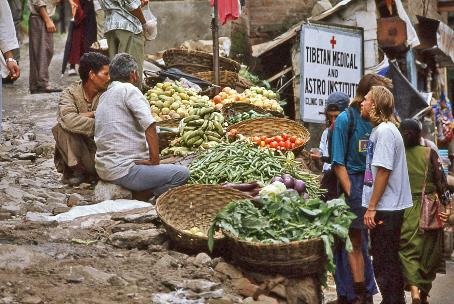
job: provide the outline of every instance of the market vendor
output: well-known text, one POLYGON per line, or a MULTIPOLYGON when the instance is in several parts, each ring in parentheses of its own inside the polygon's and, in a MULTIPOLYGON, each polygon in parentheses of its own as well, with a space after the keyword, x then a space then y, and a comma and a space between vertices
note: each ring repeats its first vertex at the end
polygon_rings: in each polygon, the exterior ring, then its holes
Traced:
POLYGON ((120 53, 115 56, 110 65, 110 76, 112 81, 107 90, 100 98, 100 105, 97 111, 95 121, 95 140, 97 148, 95 161, 98 175, 102 179, 124 187, 132 191, 134 199, 146 201, 153 196, 157 197, 172 187, 178 186, 186 183, 189 173, 186 167, 169 164, 160 164, 158 138, 155 121, 151 114, 150 106, 145 97, 134 84, 139 80, 138 65, 130 54, 120 53))
POLYGON ((95 168, 94 160, 96 149, 93 137, 94 133, 95 112, 98 105, 99 97, 100 93, 106 89, 109 82, 109 58, 101 54, 91 52, 83 55, 80 60, 79 73, 81 80, 74 83, 63 91, 59 101, 57 117, 58 123, 52 130, 56 143, 54 158, 56 168, 58 172, 63 173, 62 181, 67 184, 72 185, 77 185, 85 181, 89 181, 97 179, 95 168))

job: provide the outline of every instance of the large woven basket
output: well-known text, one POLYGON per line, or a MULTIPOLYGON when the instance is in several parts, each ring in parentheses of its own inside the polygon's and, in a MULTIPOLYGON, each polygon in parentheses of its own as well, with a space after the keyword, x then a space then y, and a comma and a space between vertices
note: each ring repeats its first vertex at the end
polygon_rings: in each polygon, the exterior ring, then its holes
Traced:
POLYGON ((278 112, 276 111, 272 111, 266 110, 262 108, 248 103, 240 102, 234 102, 223 105, 223 106, 221 110, 222 113, 226 119, 227 120, 232 116, 237 115, 235 114, 247 112, 251 110, 253 110, 258 113, 263 114, 269 113, 276 117, 284 117, 283 113, 278 112))
POLYGON ((320 239, 314 239, 277 244, 265 244, 245 241, 225 232, 225 246, 230 249, 231 256, 235 261, 243 267, 253 271, 272 274, 282 274, 288 276, 302 276, 315 274, 323 270, 326 259, 324 248, 324 242, 320 239))
MULTIPOLYGON (((238 80, 238 74, 234 72, 228 71, 220 71, 219 78, 220 76, 220 86, 223 87, 233 87, 237 84, 238 80)), ((206 72, 200 72, 195 74, 196 77, 214 84, 214 72, 212 71, 208 71, 206 72)))
MULTIPOLYGON (((213 55, 209 53, 205 52, 189 50, 181 49, 168 49, 163 54, 163 58, 165 63, 167 67, 175 67, 179 66, 180 69, 188 65, 193 65, 202 66, 209 67, 205 70, 199 70, 202 71, 209 71, 213 70, 213 55)), ((227 70, 237 72, 240 70, 241 66, 238 62, 224 57, 219 57, 219 64, 221 70, 227 70)))
MULTIPOLYGON (((158 198, 156 206, 157 213, 163 223, 166 230, 173 244, 180 249, 192 252, 197 252, 208 251, 208 238, 204 236, 198 236, 182 231, 197 227, 206 234, 216 216, 222 208, 232 201, 251 198, 239 190, 230 189, 217 185, 186 185, 171 189, 158 198)), ((220 238, 216 238, 215 249, 221 247, 220 238)))
POLYGON ((247 137, 257 136, 261 136, 263 135, 268 137, 280 135, 284 133, 297 136, 303 139, 304 144, 295 147, 292 151, 298 151, 303 148, 306 143, 310 140, 310 133, 304 126, 300 124, 295 121, 284 118, 272 117, 274 118, 260 118, 247 120, 236 124, 230 125, 227 129, 228 132, 232 129, 236 129, 238 133, 243 135, 247 137))

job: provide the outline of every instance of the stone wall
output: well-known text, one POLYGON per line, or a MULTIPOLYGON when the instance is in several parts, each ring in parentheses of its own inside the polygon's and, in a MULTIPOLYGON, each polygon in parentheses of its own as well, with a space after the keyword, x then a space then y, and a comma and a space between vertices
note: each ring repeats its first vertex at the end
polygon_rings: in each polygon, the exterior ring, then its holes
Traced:
POLYGON ((298 0, 248 0, 246 3, 245 14, 244 18, 247 18, 249 27, 248 32, 250 39, 252 45, 268 41, 285 32, 293 25, 309 17, 310 17, 312 9, 317 0, 308 0, 304 1, 298 0))
MULTIPOLYGON (((184 1, 150 1, 150 7, 153 13, 158 19, 158 37, 153 41, 146 43, 146 53, 154 53, 166 49, 180 46, 184 41, 189 40, 212 39, 211 28, 211 14, 212 10, 208 0, 188 0, 184 1)), ((224 26, 220 26, 220 36, 230 36, 230 24, 224 26)))

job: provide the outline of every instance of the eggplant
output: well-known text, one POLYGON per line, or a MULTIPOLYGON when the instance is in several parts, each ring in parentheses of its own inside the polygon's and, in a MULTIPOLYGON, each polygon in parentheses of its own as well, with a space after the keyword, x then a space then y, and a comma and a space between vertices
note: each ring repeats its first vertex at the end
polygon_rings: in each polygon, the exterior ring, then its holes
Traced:
POLYGON ((273 183, 277 181, 280 182, 284 183, 284 179, 283 181, 282 177, 276 176, 278 177, 273 177, 272 182, 273 183))
POLYGON ((223 185, 224 187, 246 192, 251 191, 259 187, 258 183, 256 182, 252 182, 250 183, 228 183, 223 185))
POLYGON ((300 195, 304 192, 306 187, 305 186, 305 182, 303 180, 297 179, 294 182, 294 187, 293 187, 300 195))
POLYGON ((290 174, 285 174, 281 176, 283 177, 282 178, 283 182, 288 189, 293 189, 295 180, 290 174))

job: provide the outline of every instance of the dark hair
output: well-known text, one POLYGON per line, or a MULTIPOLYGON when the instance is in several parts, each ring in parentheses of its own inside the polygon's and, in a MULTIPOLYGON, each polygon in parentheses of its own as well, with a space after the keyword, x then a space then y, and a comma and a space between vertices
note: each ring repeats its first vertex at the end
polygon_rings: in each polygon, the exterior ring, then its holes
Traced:
POLYGON ((92 71, 97 74, 102 68, 110 63, 110 59, 104 55, 94 52, 88 52, 83 55, 80 59, 79 67, 78 69, 80 77, 83 83, 87 82, 89 78, 89 72, 92 71))
POLYGON ((109 72, 110 74, 111 81, 129 82, 130 77, 131 73, 138 70, 138 64, 130 54, 124 53, 120 53, 115 55, 110 64, 110 68, 109 72))
POLYGON ((417 120, 413 119, 404 119, 400 124, 400 125, 399 129, 402 135, 404 143, 407 148, 413 147, 419 145, 421 141, 421 137, 422 131, 421 125, 417 120))
POLYGON ((388 78, 375 74, 365 74, 361 79, 357 87, 355 96, 352 102, 351 101, 351 106, 359 107, 361 103, 364 99, 367 94, 373 86, 383 86, 390 90, 393 88, 392 80, 388 78))

